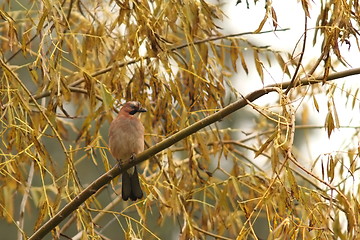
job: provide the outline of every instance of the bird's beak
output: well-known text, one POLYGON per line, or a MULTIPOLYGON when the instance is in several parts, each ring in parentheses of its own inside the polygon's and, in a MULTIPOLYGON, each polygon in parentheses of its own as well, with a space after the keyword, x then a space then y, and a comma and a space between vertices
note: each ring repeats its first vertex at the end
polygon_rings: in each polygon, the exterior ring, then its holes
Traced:
POLYGON ((139 112, 146 112, 148 111, 144 108, 141 108, 141 107, 136 111, 139 112))

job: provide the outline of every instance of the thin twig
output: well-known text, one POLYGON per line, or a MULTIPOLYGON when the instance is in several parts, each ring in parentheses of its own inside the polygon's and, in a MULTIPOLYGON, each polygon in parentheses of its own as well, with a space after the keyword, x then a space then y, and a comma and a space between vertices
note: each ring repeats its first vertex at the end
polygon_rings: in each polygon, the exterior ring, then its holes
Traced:
POLYGON ((306 44, 307 36, 307 30, 308 32, 307 25, 307 17, 305 13, 304 33, 303 36, 304 36, 302 50, 300 54, 300 56, 299 61, 297 65, 294 73, 289 85, 285 91, 284 93, 287 94, 295 83, 296 81, 297 76, 301 65, 302 64, 302 60, 305 53, 306 44))
MULTIPOLYGON (((29 196, 30 189, 31 187, 34 174, 34 161, 31 161, 27 182, 25 188, 24 194, 20 205, 19 218, 19 228, 23 230, 24 228, 24 216, 26 204, 29 196)), ((23 232, 19 231, 18 232, 18 240, 22 240, 24 236, 23 237, 23 232)))
POLYGON ((214 238, 216 239, 231 240, 231 238, 224 237, 220 235, 215 234, 208 231, 202 229, 196 226, 193 226, 194 229, 204 234, 214 238))

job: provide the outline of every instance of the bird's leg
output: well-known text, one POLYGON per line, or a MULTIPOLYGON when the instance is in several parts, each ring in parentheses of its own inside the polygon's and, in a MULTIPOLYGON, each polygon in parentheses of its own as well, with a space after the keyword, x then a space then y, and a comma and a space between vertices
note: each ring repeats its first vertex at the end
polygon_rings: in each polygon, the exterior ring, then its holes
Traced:
POLYGON ((125 161, 117 161, 117 167, 120 169, 122 169, 122 166, 127 164, 135 160, 136 160, 136 154, 134 153, 132 153, 130 157, 130 158, 125 161))
POLYGON ((120 161, 117 161, 117 162, 116 166, 120 169, 122 169, 122 165, 120 161))

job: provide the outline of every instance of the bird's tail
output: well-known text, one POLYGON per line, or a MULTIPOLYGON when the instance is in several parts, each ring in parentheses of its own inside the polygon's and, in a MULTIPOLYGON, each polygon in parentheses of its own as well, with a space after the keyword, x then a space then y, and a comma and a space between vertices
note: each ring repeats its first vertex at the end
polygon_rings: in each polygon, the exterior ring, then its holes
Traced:
POLYGON ((143 197, 143 193, 140 185, 139 180, 138 174, 136 166, 135 166, 132 174, 127 171, 125 171, 122 175, 122 199, 126 202, 129 198, 133 201, 137 201, 135 200, 140 199, 143 197))

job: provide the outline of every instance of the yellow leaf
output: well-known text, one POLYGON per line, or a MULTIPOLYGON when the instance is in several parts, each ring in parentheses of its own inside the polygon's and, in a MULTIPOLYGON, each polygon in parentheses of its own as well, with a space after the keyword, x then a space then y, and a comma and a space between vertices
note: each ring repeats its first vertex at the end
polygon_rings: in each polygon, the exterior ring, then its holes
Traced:
POLYGON ((354 149, 349 149, 348 151, 348 155, 350 166, 349 170, 351 174, 355 174, 354 173, 356 170, 356 159, 358 159, 354 157, 355 155, 356 154, 354 149))
POLYGON ((265 15, 258 27, 254 32, 255 33, 259 33, 262 29, 264 25, 267 20, 268 17, 266 13, 265 15))
POLYGON ((278 148, 274 146, 273 148, 272 146, 271 157, 271 163, 273 172, 277 172, 276 170, 279 163, 279 155, 278 157, 279 150, 278 148))
POLYGON ((294 176, 291 170, 289 169, 287 169, 287 176, 290 186, 293 197, 296 197, 294 198, 299 199, 300 197, 299 188, 297 184, 294 176))
POLYGON ((276 30, 278 25, 277 20, 277 16, 274 8, 272 6, 271 8, 271 12, 273 25, 275 30, 276 30))
POLYGON ((276 57, 278 62, 284 73, 288 75, 290 78, 290 73, 287 65, 280 54, 276 54, 276 57))
POLYGON ((43 14, 41 16, 39 21, 37 25, 37 32, 40 32, 41 29, 43 29, 43 26, 48 14, 48 12, 47 8, 44 8, 43 10, 43 14))
POLYGON ((247 67, 245 59, 243 54, 242 51, 239 51, 239 54, 241 62, 243 68, 247 75, 249 71, 248 72, 248 67, 247 67))
POLYGON ((231 41, 230 56, 231 60, 234 71, 237 72, 237 61, 238 55, 237 46, 235 40, 233 40, 231 41))
POLYGON ((358 100, 357 96, 359 92, 359 88, 358 87, 353 95, 352 109, 354 109, 355 105, 358 100))
POLYGON ((264 78, 262 66, 262 63, 259 58, 258 51, 254 50, 254 58, 256 69, 261 79, 262 83, 265 83, 263 82, 264 78))
POLYGON ((238 184, 238 179, 234 177, 231 177, 233 186, 234 186, 236 192, 238 197, 241 199, 243 195, 242 193, 244 192, 240 189, 240 188, 238 184))
POLYGON ((66 85, 66 81, 65 78, 61 76, 60 78, 61 84, 61 92, 64 97, 65 100, 70 102, 71 100, 71 92, 67 84, 66 85))
POLYGON ((209 151, 208 147, 207 146, 207 139, 209 139, 203 136, 202 137, 202 133, 198 133, 196 134, 195 135, 197 142, 200 145, 198 145, 201 150, 202 157, 207 161, 210 162, 210 158, 208 153, 209 151))
POLYGON ((96 100, 95 89, 94 82, 91 76, 85 72, 83 72, 83 74, 85 82, 85 87, 87 91, 87 94, 90 100, 90 109, 92 112, 95 108, 96 100))
POLYGON ((313 101, 315 108, 317 111, 318 113, 319 111, 319 106, 317 101, 315 97, 315 95, 313 95, 313 101))
POLYGON ((331 66, 331 58, 328 56, 325 61, 325 65, 324 69, 325 68, 323 76, 323 80, 322 81, 324 85, 327 80, 331 66))
POLYGON ((330 184, 333 181, 334 177, 335 167, 336 163, 331 155, 328 160, 328 166, 327 173, 330 184))
POLYGON ((330 139, 331 134, 335 127, 334 122, 334 120, 331 112, 328 112, 327 117, 326 115, 325 126, 326 131, 327 129, 328 136, 330 139))
POLYGON ((261 154, 261 153, 267 149, 269 145, 273 143, 273 141, 277 135, 277 132, 274 132, 260 148, 255 153, 255 158, 261 154))
POLYGON ((101 84, 101 96, 103 101, 103 105, 105 109, 106 112, 110 111, 109 110, 110 108, 111 110, 114 102, 114 100, 112 96, 104 84, 101 84))
POLYGON ((309 4, 310 6, 309 1, 310 0, 301 0, 302 6, 305 13, 307 17, 310 17, 309 8, 309 4))
POLYGON ((334 102, 333 103, 332 107, 333 106, 334 123, 335 127, 338 128, 339 128, 340 124, 337 111, 336 108, 336 106, 334 102))

